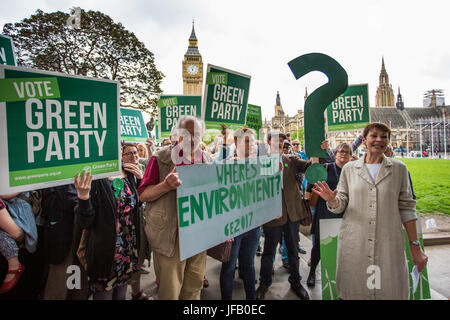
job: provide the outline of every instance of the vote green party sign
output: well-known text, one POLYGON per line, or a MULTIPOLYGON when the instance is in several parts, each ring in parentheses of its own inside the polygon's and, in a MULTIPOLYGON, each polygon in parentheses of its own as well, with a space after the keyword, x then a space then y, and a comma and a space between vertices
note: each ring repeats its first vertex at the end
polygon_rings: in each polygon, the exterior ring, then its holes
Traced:
POLYGON ((183 260, 257 227, 282 215, 282 200, 281 196, 282 176, 279 166, 279 156, 265 157, 246 159, 232 162, 183 166, 178 166, 177 171, 182 182, 181 186, 177 189, 180 255, 180 259, 183 260))
POLYGON ((206 129, 221 129, 221 124, 225 124, 230 130, 235 130, 244 126, 246 122, 247 107, 250 84, 251 77, 247 75, 208 64, 204 98, 202 106, 202 119, 205 121, 206 129))
POLYGON ((328 132, 333 132, 357 130, 364 128, 370 121, 369 101, 368 92, 368 84, 362 84, 358 85, 349 85, 346 91, 334 100, 327 108, 327 112, 328 132))
POLYGON ((159 132, 159 138, 169 138, 171 133, 172 128, 175 126, 178 120, 181 116, 188 115, 194 116, 201 119, 201 96, 195 95, 161 95, 161 96, 158 102, 158 108, 159 124, 158 128, 159 132))
POLYGON ((13 42, 11 38, 2 34, 0 34, 0 65, 7 65, 16 66, 16 60, 14 52, 14 46, 13 42))
POLYGON ((0 186, 0 193, 11 193, 73 183, 74 176, 83 170, 90 171, 95 179, 120 174, 119 141, 119 83, 114 81, 76 76, 32 69, 7 66, 0 66, 0 144, 2 148, 0 155, 0 173, 5 181, 0 186))
POLYGON ((260 140, 260 132, 259 132, 262 127, 262 122, 261 107, 256 105, 248 104, 247 114, 246 121, 246 125, 250 128, 254 130, 257 136, 257 139, 260 140))
POLYGON ((142 113, 142 111, 134 109, 126 108, 120 108, 120 132, 121 140, 128 142, 141 142, 145 143, 148 137, 148 133, 142 113))

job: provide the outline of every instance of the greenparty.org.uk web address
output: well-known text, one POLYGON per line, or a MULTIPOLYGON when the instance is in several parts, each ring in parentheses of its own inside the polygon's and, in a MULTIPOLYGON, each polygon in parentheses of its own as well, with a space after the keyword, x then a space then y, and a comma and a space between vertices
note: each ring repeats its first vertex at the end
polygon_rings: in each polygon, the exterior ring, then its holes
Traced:
POLYGON ((37 179, 47 177, 51 177, 61 175, 62 173, 61 171, 57 171, 55 172, 45 173, 29 175, 27 176, 22 176, 14 177, 14 180, 17 181, 26 180, 37 179))

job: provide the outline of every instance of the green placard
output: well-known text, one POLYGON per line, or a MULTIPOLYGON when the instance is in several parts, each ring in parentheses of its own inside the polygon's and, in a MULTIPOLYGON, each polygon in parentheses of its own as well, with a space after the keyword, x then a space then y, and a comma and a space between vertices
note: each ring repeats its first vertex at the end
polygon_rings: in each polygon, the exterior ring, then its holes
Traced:
POLYGON ((14 51, 14 45, 12 39, 6 35, 0 34, 0 65, 6 65, 15 66, 17 65, 15 56, 14 51))
MULTIPOLYGON (((336 288, 336 273, 337 263, 338 241, 339 230, 343 219, 320 219, 320 242, 321 264, 322 294, 322 300, 337 300, 338 296, 336 288)), ((413 266, 409 248, 409 242, 405 231, 403 230, 405 241, 405 250, 408 264, 410 287, 410 300, 417 300, 430 299, 431 297, 428 279, 427 267, 425 267, 419 275, 420 276, 418 285, 414 294, 413 291, 413 282, 411 274, 414 264, 413 266)), ((421 228, 420 218, 418 218, 416 223, 419 241, 424 252, 423 236, 421 228)))
POLYGON ((332 102, 327 108, 328 132, 333 132, 357 130, 364 128, 370 121, 368 89, 368 84, 363 84, 359 85, 349 85, 346 91, 332 102))
POLYGON ((148 137, 148 134, 143 116, 142 111, 134 109, 124 108, 120 108, 120 114, 121 140, 124 140, 126 142, 141 142, 145 143, 148 137))
POLYGON ((162 95, 158 103, 158 115, 159 122, 158 120, 159 127, 158 125, 159 134, 158 138, 166 138, 170 137, 171 131, 176 124, 179 118, 184 115, 191 115, 196 117, 201 118, 201 96, 195 95, 162 95))
POLYGON ((246 121, 246 125, 250 128, 254 130, 257 136, 257 139, 260 140, 260 132, 259 132, 262 127, 262 122, 261 107, 256 105, 248 104, 246 121))
POLYGON ((54 95, 37 98, 31 94, 31 87, 25 91, 26 100, 8 102, 0 102, 0 143, 4 148, 0 160, 0 174, 6 179, 0 186, 0 193, 11 193, 73 183, 74 175, 83 170, 90 171, 96 179, 120 173, 119 145, 119 82, 104 80, 18 67, 0 66, 0 73, 6 79, 34 79, 30 83, 34 85, 36 94, 39 79, 52 79, 49 85, 57 84, 58 98, 54 95))
POLYGON ((308 168, 305 173, 305 176, 307 180, 310 184, 314 184, 320 181, 326 181, 327 179, 327 169, 324 168, 322 164, 316 163, 315 163, 308 167, 308 168))
MULTIPOLYGON (((415 292, 413 292, 413 279, 411 275, 414 266, 411 255, 410 250, 409 241, 407 237, 406 231, 404 231, 405 243, 405 248, 408 266, 409 273, 410 289, 410 300, 418 300, 431 299, 430 284, 429 286, 427 266, 425 267, 419 275, 419 279, 417 287, 415 292)), ((419 240, 422 251, 425 252, 423 236, 420 217, 417 219, 416 226, 419 240)))
POLYGON ((243 127, 246 122, 247 108, 250 84, 251 77, 237 72, 208 64, 207 71, 207 79, 211 80, 206 82, 205 95, 202 107, 202 119, 205 121, 206 129, 221 129, 221 124, 225 124, 229 129, 234 130, 243 127))

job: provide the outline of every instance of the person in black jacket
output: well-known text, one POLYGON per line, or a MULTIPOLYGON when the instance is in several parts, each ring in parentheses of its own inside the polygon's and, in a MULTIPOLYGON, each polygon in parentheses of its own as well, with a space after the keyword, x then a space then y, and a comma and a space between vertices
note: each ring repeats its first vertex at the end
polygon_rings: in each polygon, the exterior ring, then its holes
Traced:
MULTIPOLYGON (((307 285, 311 287, 315 287, 315 274, 316 268, 320 260, 320 219, 333 219, 342 218, 344 214, 337 214, 331 213, 328 209, 325 201, 319 197, 311 228, 311 232, 314 236, 313 247, 311 251, 311 263, 309 275, 307 279, 307 285)), ((337 187, 342 169, 343 166, 350 161, 352 154, 352 146, 347 143, 341 143, 336 147, 334 156, 335 162, 325 164, 327 171, 327 183, 333 190, 337 187)), ((308 184, 307 188, 309 192, 312 192, 313 185, 308 184)))
MULTIPOLYGON (((138 214, 139 202, 137 190, 137 185, 142 176, 139 166, 131 163, 124 163, 121 176, 92 181, 92 176, 84 171, 81 176, 77 174, 74 184, 79 198, 78 203, 75 208, 76 222, 86 231, 87 237, 86 257, 89 286, 95 300, 125 300, 127 285, 133 273, 139 272, 138 255, 139 223, 140 223, 138 214)), ((122 148, 123 155, 130 153, 138 153, 135 145, 125 144, 122 148)))
POLYGON ((76 189, 73 184, 70 184, 41 190, 42 198, 41 203, 42 209, 42 213, 39 218, 41 225, 43 225, 43 248, 46 264, 48 264, 49 269, 44 296, 44 300, 83 300, 87 299, 89 295, 89 291, 87 287, 87 277, 77 258, 76 253, 81 237, 81 228, 74 223, 74 210, 78 200, 76 189), (75 282, 73 288, 68 287, 67 282, 68 278, 74 270, 67 268, 73 264, 79 267, 80 273, 79 286, 75 282))

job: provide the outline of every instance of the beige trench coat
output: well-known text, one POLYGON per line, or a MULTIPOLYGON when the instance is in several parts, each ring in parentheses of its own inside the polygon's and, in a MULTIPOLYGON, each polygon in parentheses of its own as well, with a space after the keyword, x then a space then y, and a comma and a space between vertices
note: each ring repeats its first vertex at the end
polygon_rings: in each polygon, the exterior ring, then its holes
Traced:
POLYGON ((357 161, 347 163, 343 168, 338 186, 337 198, 340 205, 335 209, 328 208, 332 213, 341 213, 345 211, 339 233, 336 284, 339 297, 345 300, 358 299, 409 299, 409 283, 407 263, 405 253, 404 235, 402 231, 402 224, 408 221, 417 219, 415 208, 416 201, 412 197, 407 168, 404 163, 384 156, 380 170, 374 183, 367 168, 364 164, 364 157, 357 161), (377 284, 374 278, 375 272, 368 266, 373 265, 378 266, 380 279, 379 288, 372 288, 377 284))

